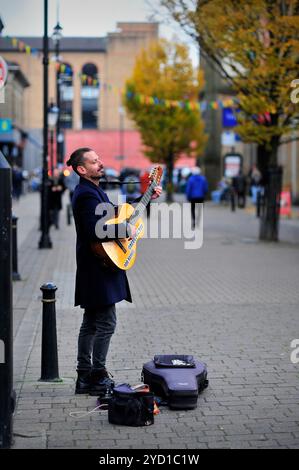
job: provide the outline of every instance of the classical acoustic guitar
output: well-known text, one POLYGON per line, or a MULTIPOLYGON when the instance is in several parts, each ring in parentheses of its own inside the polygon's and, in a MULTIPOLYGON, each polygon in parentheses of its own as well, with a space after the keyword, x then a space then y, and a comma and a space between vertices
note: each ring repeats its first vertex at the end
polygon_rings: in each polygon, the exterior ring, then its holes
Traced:
POLYGON ((92 244, 92 249, 95 255, 102 259, 104 265, 111 267, 110 268, 117 267, 123 270, 128 270, 134 265, 136 258, 137 241, 144 235, 144 222, 140 216, 150 201, 156 187, 160 183, 163 171, 161 166, 156 166, 151 172, 149 178, 149 185, 146 191, 143 195, 141 199, 135 207, 127 203, 122 204, 119 208, 117 217, 111 219, 106 222, 106 225, 113 224, 119 224, 126 222, 135 226, 136 232, 133 238, 125 238, 104 242, 96 242, 92 244))

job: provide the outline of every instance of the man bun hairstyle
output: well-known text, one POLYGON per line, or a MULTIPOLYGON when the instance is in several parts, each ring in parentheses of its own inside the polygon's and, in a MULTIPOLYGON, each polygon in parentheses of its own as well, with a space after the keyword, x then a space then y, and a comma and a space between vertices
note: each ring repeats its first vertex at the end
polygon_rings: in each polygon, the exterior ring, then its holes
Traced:
POLYGON ((84 165, 84 154, 88 152, 92 151, 92 149, 85 147, 84 147, 76 150, 72 153, 68 161, 66 162, 67 166, 72 166, 73 170, 78 174, 77 169, 78 166, 83 165, 84 165))

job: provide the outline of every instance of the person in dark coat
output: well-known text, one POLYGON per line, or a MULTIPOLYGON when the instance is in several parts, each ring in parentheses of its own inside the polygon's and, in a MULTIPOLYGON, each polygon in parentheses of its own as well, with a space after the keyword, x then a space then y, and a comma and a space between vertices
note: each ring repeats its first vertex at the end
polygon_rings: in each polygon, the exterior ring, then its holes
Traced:
POLYGON ((240 170, 237 176, 233 177, 233 181, 232 184, 234 189, 237 196, 238 207, 241 208, 245 208, 246 202, 246 195, 247 183, 245 175, 244 176, 241 170, 240 170))
POLYGON ((51 224, 55 225, 55 228, 58 229, 59 227, 59 214, 62 208, 62 196, 66 188, 64 181, 64 176, 58 168, 54 168, 53 175, 50 179, 49 192, 49 204, 50 220, 51 224))
MULTIPOLYGON (((84 311, 83 319, 80 330, 78 340, 77 370, 78 374, 75 393, 87 393, 94 395, 105 393, 106 389, 114 386, 114 382, 110 378, 106 368, 106 362, 110 341, 116 326, 116 313, 115 304, 123 300, 132 302, 129 285, 125 271, 118 268, 112 269, 105 266, 100 258, 96 257, 91 248, 92 243, 96 241, 104 242, 135 235, 135 227, 127 223, 116 225, 105 225, 105 218, 102 226, 101 237, 96 229, 102 218, 106 215, 102 208, 103 203, 116 214, 118 208, 111 203, 107 195, 99 185, 100 179, 104 171, 103 163, 98 155, 91 148, 81 148, 72 153, 67 163, 80 176, 80 180, 74 191, 72 199, 72 205, 77 235, 76 252, 77 265, 75 295, 75 306, 80 306, 84 311)), ((157 187, 153 198, 159 197, 162 188, 157 187)))
POLYGON ((192 175, 188 179, 186 187, 186 193, 187 199, 191 205, 191 226, 193 230, 195 227, 195 213, 196 203, 203 203, 208 190, 208 184, 206 178, 201 174, 201 170, 199 167, 195 167, 192 175))
POLYGON ((22 193, 22 188, 23 182, 25 178, 24 178, 22 170, 16 165, 14 165, 12 169, 12 190, 13 188, 12 194, 13 198, 19 200, 20 197, 22 193))

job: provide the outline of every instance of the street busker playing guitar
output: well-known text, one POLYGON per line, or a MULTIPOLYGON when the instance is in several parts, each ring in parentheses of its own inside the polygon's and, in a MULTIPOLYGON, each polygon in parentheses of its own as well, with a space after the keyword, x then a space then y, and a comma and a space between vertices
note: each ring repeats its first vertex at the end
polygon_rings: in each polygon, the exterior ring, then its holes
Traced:
POLYGON ((67 163, 80 177, 79 183, 75 189, 72 199, 72 204, 77 236, 76 247, 76 258, 77 264, 75 294, 75 306, 79 306, 84 310, 83 319, 78 336, 77 377, 75 393, 81 394, 86 393, 97 396, 103 394, 108 389, 114 386, 114 382, 110 377, 106 368, 106 362, 110 341, 116 326, 116 317, 115 304, 123 300, 132 301, 130 290, 126 274, 126 270, 133 265, 136 255, 136 242, 142 236, 143 224, 140 218, 141 211, 151 199, 155 199, 160 196, 162 189, 159 185, 162 172, 161 168, 157 167, 152 174, 148 189, 135 208, 126 204, 122 205, 119 211, 109 200, 108 196, 101 188, 99 184, 104 168, 103 163, 98 155, 91 148, 80 148, 72 153, 67 163), (114 217, 108 218, 103 210, 105 206, 113 210, 114 217))

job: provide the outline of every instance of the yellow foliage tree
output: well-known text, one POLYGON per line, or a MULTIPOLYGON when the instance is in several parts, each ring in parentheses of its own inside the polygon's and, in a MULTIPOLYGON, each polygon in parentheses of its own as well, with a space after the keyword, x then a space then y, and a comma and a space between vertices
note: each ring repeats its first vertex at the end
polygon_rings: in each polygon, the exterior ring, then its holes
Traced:
POLYGON ((203 76, 194 71, 186 46, 178 43, 171 43, 165 40, 161 40, 152 44, 147 50, 143 50, 137 58, 132 76, 126 81, 126 91, 124 102, 126 108, 141 134, 142 140, 146 148, 145 153, 152 162, 165 163, 167 170, 167 200, 171 202, 173 189, 172 179, 174 164, 179 157, 181 153, 197 156, 201 154, 206 140, 204 133, 204 126, 199 110, 184 104, 189 101, 197 101, 199 93, 203 86, 203 76), (151 97, 151 102, 142 100, 141 96, 151 97), (178 100, 183 104, 178 106, 178 100))
MULTIPOLYGON (((188 33, 197 41, 203 53, 207 55, 218 68, 222 76, 226 78, 236 92, 239 102, 240 113, 238 113, 239 125, 236 130, 245 142, 258 142, 258 164, 264 175, 271 166, 277 166, 278 147, 283 143, 293 140, 292 134, 298 113, 298 109, 291 99, 291 82, 298 77, 299 45, 299 0, 249 0, 243 1, 225 0, 161 0, 161 3, 181 26, 188 33)), ((264 227, 263 239, 277 239, 276 227, 278 226, 274 212, 271 214, 266 211, 266 218, 274 223, 264 227)), ((276 199, 278 191, 271 192, 276 199)), ((277 213, 276 204, 272 205, 277 213)))

